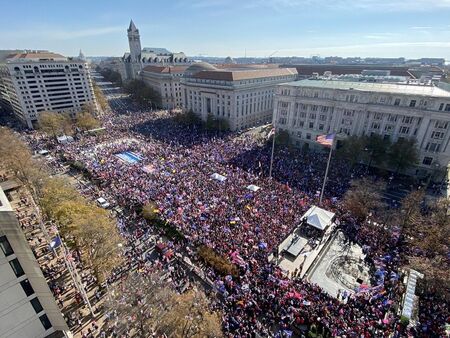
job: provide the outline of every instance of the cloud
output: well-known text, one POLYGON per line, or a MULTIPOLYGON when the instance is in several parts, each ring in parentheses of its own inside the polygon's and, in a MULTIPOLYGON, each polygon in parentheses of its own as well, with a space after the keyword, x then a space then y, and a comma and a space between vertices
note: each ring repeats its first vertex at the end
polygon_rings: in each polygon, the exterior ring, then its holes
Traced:
POLYGON ((428 26, 412 26, 414 27, 410 27, 410 29, 417 30, 424 30, 431 29, 434 27, 428 26))

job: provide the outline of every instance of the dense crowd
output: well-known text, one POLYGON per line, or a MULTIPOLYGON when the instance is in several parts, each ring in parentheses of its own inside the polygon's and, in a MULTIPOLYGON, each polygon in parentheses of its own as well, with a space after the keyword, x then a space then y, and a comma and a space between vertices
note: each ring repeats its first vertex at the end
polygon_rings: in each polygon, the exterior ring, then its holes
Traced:
MULTIPOLYGON (((81 162, 101 187, 92 192, 93 197, 103 197, 123 209, 119 223, 120 232, 133 244, 138 240, 142 243, 126 252, 131 263, 146 264, 142 255, 148 243, 156 243, 151 234, 156 230, 141 217, 138 210, 150 201, 154 203, 160 216, 175 226, 185 236, 185 242, 171 243, 175 251, 184 251, 192 260, 196 260, 194 248, 200 244, 207 245, 239 266, 239 277, 221 276, 210 267, 204 266, 205 273, 218 291, 224 311, 224 331, 231 337, 253 337, 255 332, 265 336, 274 331, 279 336, 288 336, 316 327, 333 336, 367 337, 400 336, 410 333, 420 336, 440 336, 445 318, 445 308, 437 314, 423 314, 423 322, 412 330, 400 325, 397 309, 404 289, 398 271, 400 256, 398 245, 399 232, 372 227, 361 227, 338 203, 349 185, 350 180, 363 174, 357 167, 353 169, 345 162, 333 158, 323 207, 337 213, 340 223, 339 228, 349 240, 362 246, 368 263, 373 269, 372 288, 346 296, 345 301, 331 297, 318 286, 296 277, 289 279, 281 269, 268 261, 268 255, 301 221, 301 217, 310 206, 317 203, 326 163, 326 154, 277 149, 274 161, 274 179, 267 177, 270 155, 270 147, 250 136, 231 134, 218 135, 205 133, 196 126, 187 127, 177 124, 169 111, 111 115, 104 118, 108 132, 102 135, 84 137, 71 144, 57 146, 67 160, 81 162), (129 150, 141 160, 133 164, 118 159, 116 155, 129 150), (220 182, 210 177, 214 172, 226 177, 226 181, 220 182), (262 188, 256 192, 246 189, 250 183, 262 188)), ((187 276, 174 274, 175 286, 182 287, 187 276)))

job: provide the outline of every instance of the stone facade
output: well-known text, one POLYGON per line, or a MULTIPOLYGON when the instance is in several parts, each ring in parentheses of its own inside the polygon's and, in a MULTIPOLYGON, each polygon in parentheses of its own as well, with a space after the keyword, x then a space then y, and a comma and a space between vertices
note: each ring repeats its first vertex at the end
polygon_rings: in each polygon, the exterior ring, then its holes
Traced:
POLYGON ((295 144, 300 145, 306 143, 317 147, 315 140, 317 136, 329 133, 338 133, 342 135, 364 135, 379 134, 393 142, 401 138, 414 138, 417 142, 420 155, 418 166, 415 174, 423 174, 438 167, 442 168, 447 167, 450 159, 450 92, 431 85, 379 83, 366 83, 343 81, 309 80, 304 80, 280 85, 276 89, 274 108, 273 122, 276 127, 289 132, 295 144))
POLYGON ((229 68, 219 68, 207 63, 193 63, 185 72, 184 76, 181 80, 183 94, 184 110, 191 110, 205 120, 210 113, 213 117, 226 119, 229 123, 231 130, 236 130, 264 124, 272 121, 273 101, 273 95, 276 84, 296 80, 297 73, 295 69, 283 68, 255 68, 245 66, 229 68))

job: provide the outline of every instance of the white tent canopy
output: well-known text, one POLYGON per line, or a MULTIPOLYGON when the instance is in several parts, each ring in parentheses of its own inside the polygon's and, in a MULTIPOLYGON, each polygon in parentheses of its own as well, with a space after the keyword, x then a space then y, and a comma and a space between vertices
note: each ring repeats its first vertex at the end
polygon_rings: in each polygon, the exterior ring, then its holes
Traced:
POLYGON ((211 178, 221 182, 225 181, 227 178, 224 176, 217 173, 215 173, 211 175, 211 178))
POLYGON ((73 142, 74 140, 72 136, 68 136, 65 135, 57 137, 57 139, 58 143, 65 144, 73 142))
POLYGON ((260 187, 257 186, 252 184, 253 185, 249 185, 248 184, 247 189, 252 191, 254 192, 258 192, 256 191, 260 190, 260 187))
POLYGON ((306 217, 307 221, 307 225, 308 224, 318 229, 323 231, 324 230, 330 225, 331 225, 335 215, 334 213, 325 210, 316 206, 311 206, 311 208, 303 215, 302 219, 306 217))

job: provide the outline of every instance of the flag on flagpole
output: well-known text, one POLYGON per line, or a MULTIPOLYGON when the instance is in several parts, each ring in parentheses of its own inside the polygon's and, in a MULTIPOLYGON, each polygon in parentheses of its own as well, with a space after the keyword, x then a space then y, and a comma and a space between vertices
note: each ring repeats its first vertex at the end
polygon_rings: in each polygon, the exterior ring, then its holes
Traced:
POLYGON ((319 144, 330 147, 333 145, 333 141, 334 141, 335 134, 334 133, 332 134, 321 135, 317 136, 316 140, 319 144))
POLYGON ((59 236, 56 236, 50 243, 50 247, 51 249, 55 249, 61 245, 61 240, 59 236))
POLYGON ((270 131, 267 136, 267 139, 271 139, 269 138, 275 134, 275 128, 273 127, 270 131))

